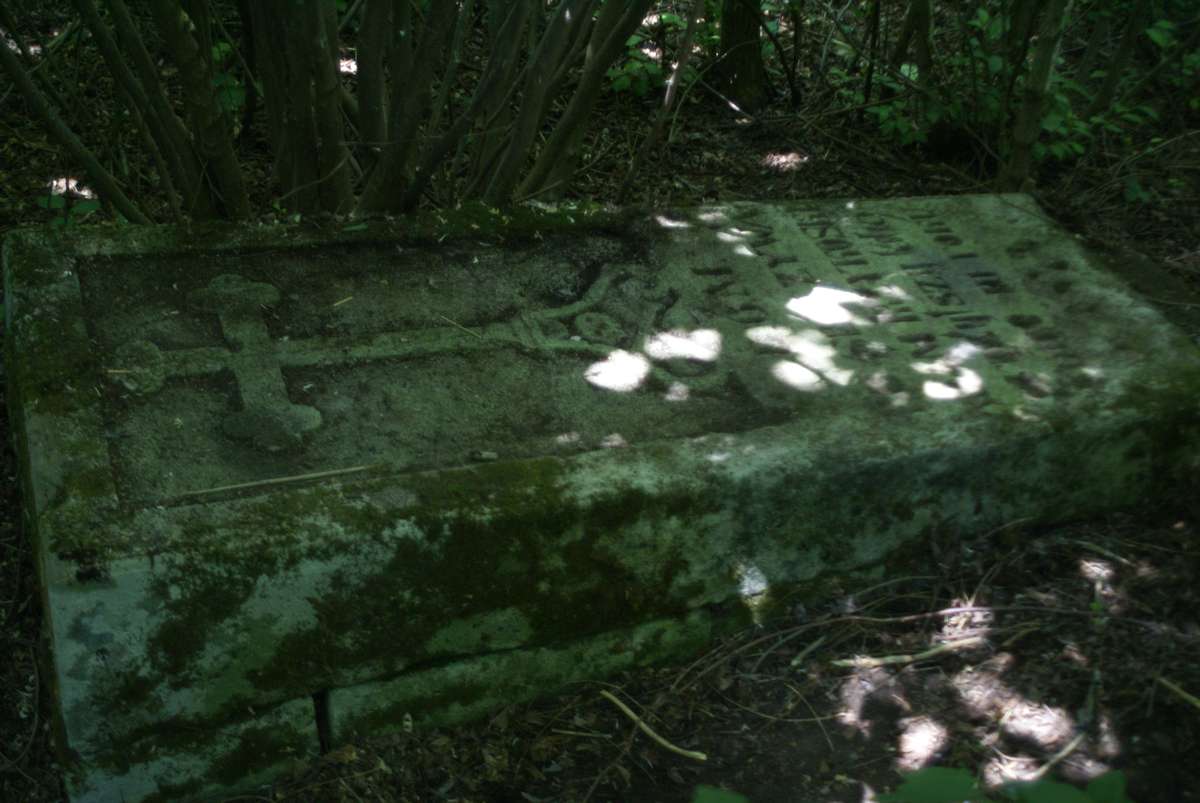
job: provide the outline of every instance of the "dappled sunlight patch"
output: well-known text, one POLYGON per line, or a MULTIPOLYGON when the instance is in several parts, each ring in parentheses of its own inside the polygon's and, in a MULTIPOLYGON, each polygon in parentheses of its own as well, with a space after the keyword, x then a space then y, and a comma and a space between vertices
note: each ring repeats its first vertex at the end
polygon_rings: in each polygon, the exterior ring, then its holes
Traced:
POLYGON ((955 690, 964 709, 971 717, 979 719, 990 719, 1003 713, 1004 705, 1014 695, 1000 679, 1000 674, 1013 660, 1011 654, 1003 653, 996 656, 985 665, 967 667, 953 675, 950 680, 951 687, 955 690))
POLYGON ((889 397, 893 407, 900 407, 907 406, 910 401, 910 395, 907 391, 896 389, 885 371, 877 371, 865 380, 866 386, 879 393, 889 397))
POLYGON ((739 562, 733 567, 738 586, 738 595, 751 614, 752 619, 755 624, 760 624, 764 613, 768 607, 770 599, 769 588, 769 583, 763 571, 757 565, 739 562))
POLYGON ((623 350, 616 350, 609 355, 607 359, 593 364, 586 369, 585 378, 596 387, 621 392, 629 392, 639 388, 650 372, 650 363, 644 356, 623 350))
POLYGON ((984 765, 980 773, 984 786, 994 789, 1006 783, 1017 782, 1027 782, 1037 780, 1041 764, 1038 759, 1030 756, 997 754, 988 760, 984 765))
POLYGON ((793 152, 774 152, 765 154, 761 160, 761 164, 768 169, 781 173, 794 171, 809 160, 810 156, 793 152))
POLYGON ((51 195, 70 195, 81 198, 90 199, 96 198, 96 193, 74 177, 65 176, 50 180, 46 186, 51 195))
POLYGON ((691 224, 685 221, 669 218, 664 215, 656 215, 655 220, 661 227, 671 229, 679 229, 690 228, 691 224))
POLYGON ((687 385, 681 382, 672 382, 663 397, 665 401, 672 402, 679 402, 686 401, 690 396, 690 390, 687 385))
POLYGON ((629 445, 626 439, 619 433, 612 433, 601 439, 600 444, 601 448, 623 448, 629 445))
POLYGON ((949 744, 949 731, 946 726, 927 716, 922 715, 900 719, 899 724, 901 731, 898 742, 898 754, 894 765, 898 771, 911 772, 931 764, 949 744))
POLYGON ((866 296, 850 291, 828 286, 819 286, 814 288, 805 296, 790 299, 786 305, 787 312, 819 325, 842 325, 847 324, 860 326, 869 325, 869 321, 855 314, 847 307, 851 305, 874 306, 879 302, 866 296))
POLYGON ((701 329, 690 331, 675 329, 647 337, 644 350, 649 357, 656 360, 685 359, 707 362, 715 362, 721 351, 721 335, 716 329, 701 329))
POLYGON ((1000 714, 999 725, 1001 732, 1015 740, 1034 745, 1044 750, 1051 751, 1064 746, 1070 739, 1074 731, 1074 720, 1063 708, 1053 707, 1021 697, 1010 690, 1006 690, 1010 697, 1000 714))
MULTIPOLYGON (((967 667, 951 677, 951 685, 958 694, 961 705, 970 716, 991 723, 997 735, 1047 755, 1072 751, 1082 742, 1074 717, 1063 708, 1049 705, 1029 699, 1001 680, 1001 673, 1013 665, 1012 655, 1000 654, 983 667, 967 667)), ((1044 761, 1026 756, 997 754, 986 766, 982 776, 990 787, 1011 781, 1035 779, 1044 761)), ((1091 763, 1097 776, 1109 769, 1100 762, 1079 755, 1072 759, 1091 763)), ((1115 752, 1117 745, 1111 740, 1108 747, 1115 752)))
POLYGON ((848 385, 854 376, 854 371, 837 367, 837 350, 827 335, 817 329, 808 329, 798 332, 782 326, 759 326, 747 330, 747 337, 757 345, 789 351, 795 359, 788 361, 780 361, 772 367, 772 375, 783 383, 800 390, 812 390, 826 382, 842 386, 848 385))
POLYGON ((349 56, 342 56, 339 60, 339 72, 343 75, 357 75, 357 59, 349 56))
POLYGON ((1117 615, 1123 613, 1127 607, 1127 601, 1124 594, 1114 585, 1118 571, 1111 560, 1088 556, 1079 560, 1079 574, 1091 584, 1093 593, 1092 604, 1094 610, 1099 614, 1100 612, 1117 615))
POLYGON ((912 300, 911 294, 904 288, 898 285, 883 285, 875 289, 879 295, 884 297, 902 301, 912 300))
POLYGON ((943 639, 958 639, 968 636, 986 636, 990 634, 995 620, 995 613, 989 608, 975 606, 974 600, 968 599, 954 599, 951 603, 950 612, 944 618, 941 635, 943 639), (954 610, 959 607, 965 610, 954 610))
POLYGON ((779 361, 772 366, 771 370, 772 376, 784 384, 794 389, 802 391, 812 391, 820 389, 825 383, 821 376, 801 364, 789 361, 779 361))
POLYGON ((1063 645, 1061 655, 1070 663, 1081 668, 1086 668, 1091 664, 1088 658, 1078 643, 1072 641, 1063 645))
POLYGON ((1100 583, 1109 584, 1115 577, 1115 570, 1110 561, 1091 558, 1084 558, 1079 561, 1079 570, 1082 577, 1094 583, 1100 583))
MULTIPOLYGON (((16 53, 20 53, 20 47, 15 40, 5 33, 0 33, 0 42, 10 50, 16 53)), ((40 47, 36 45, 30 45, 29 48, 31 55, 40 53, 40 47)))
POLYGON ((839 695, 841 704, 836 716, 839 723, 869 738, 872 734, 874 722, 866 713, 867 702, 871 700, 908 712, 913 709, 902 693, 899 685, 891 673, 881 667, 858 667, 840 684, 839 695))
POLYGON ((1120 755, 1123 748, 1111 715, 1104 713, 1099 716, 1097 726, 1097 735, 1095 739, 1094 751, 1097 756, 1107 759, 1113 759, 1120 755))
POLYGON ((983 387, 983 380, 980 374, 974 370, 965 366, 965 362, 981 352, 980 348, 971 343, 961 342, 951 347, 943 358, 934 361, 913 363, 911 367, 916 373, 926 376, 946 377, 946 379, 931 379, 923 383, 922 391, 925 396, 933 400, 954 400, 979 393, 983 387))

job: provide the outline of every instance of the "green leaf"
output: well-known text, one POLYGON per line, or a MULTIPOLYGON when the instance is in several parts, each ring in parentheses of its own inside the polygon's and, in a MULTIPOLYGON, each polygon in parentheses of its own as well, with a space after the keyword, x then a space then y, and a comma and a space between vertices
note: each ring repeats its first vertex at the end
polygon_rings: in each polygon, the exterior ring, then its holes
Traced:
POLYGON ((623 73, 614 79, 612 86, 613 86, 613 90, 618 92, 626 90, 631 86, 631 79, 629 75, 623 73))
POLYGON ((66 204, 62 195, 41 195, 36 200, 37 205, 45 209, 60 209, 66 204))
POLYGON ((1166 49, 1174 44, 1173 25, 1170 21, 1164 20, 1159 20, 1150 27, 1145 32, 1152 42, 1161 49, 1166 49))
POLYGON ((994 75, 999 73, 1003 66, 1003 59, 998 55, 992 55, 988 57, 987 62, 989 72, 994 75))
POLYGON ((72 209, 73 213, 80 215, 88 214, 99 209, 101 205, 99 200, 85 200, 76 204, 72 209))
POLYGON ((699 785, 696 789, 692 803, 749 803, 748 799, 741 795, 723 790, 703 785, 699 785))
POLYGON ((1111 771, 1091 781, 1086 788, 1087 793, 1094 803, 1133 803, 1126 795, 1126 779, 1121 771, 1111 771))
POLYGON ((1061 114, 1057 112, 1050 112, 1043 117, 1041 126, 1043 130, 1050 131, 1057 131, 1061 129, 1063 125, 1063 118, 1061 114))
POLYGON ((879 796, 880 803, 963 803, 963 801, 987 801, 977 783, 970 773, 964 770, 938 767, 928 767, 908 776, 895 792, 879 796))
POLYGON ((1135 176, 1128 176, 1125 182, 1124 195, 1126 202, 1147 202, 1153 198, 1141 185, 1135 176))
POLYGON ((1015 800, 1021 803, 1091 803, 1087 794, 1071 786, 1066 784, 1042 780, 1035 783, 1007 785, 1006 789, 1016 793, 1015 800))

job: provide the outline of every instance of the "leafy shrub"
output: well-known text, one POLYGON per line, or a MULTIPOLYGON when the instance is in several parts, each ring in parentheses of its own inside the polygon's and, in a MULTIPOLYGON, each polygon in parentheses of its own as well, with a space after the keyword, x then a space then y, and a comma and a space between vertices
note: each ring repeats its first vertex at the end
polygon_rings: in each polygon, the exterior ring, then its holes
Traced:
POLYGON ((970 773, 961 769, 930 767, 910 774, 895 792, 879 796, 880 803, 998 803, 1002 801, 1015 801, 1019 803, 1134 803, 1126 796, 1124 775, 1119 772, 1111 772, 1092 780, 1083 791, 1067 784, 1046 780, 1033 782, 1006 784, 998 793, 1000 797, 989 797, 970 773))

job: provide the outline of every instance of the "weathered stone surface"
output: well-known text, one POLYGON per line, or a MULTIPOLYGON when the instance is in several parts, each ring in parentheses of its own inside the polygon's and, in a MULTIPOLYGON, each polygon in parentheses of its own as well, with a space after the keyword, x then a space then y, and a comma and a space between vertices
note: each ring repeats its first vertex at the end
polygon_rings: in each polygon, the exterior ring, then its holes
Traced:
POLYGON ((1200 360, 1194 345, 1105 274, 1022 195, 853 203, 742 204, 648 215, 503 218, 483 211, 415 224, 361 224, 336 233, 285 228, 127 229, 70 235, 22 232, 4 244, 9 394, 51 632, 61 739, 77 768, 70 785, 77 801, 199 795, 252 782, 316 750, 318 709, 335 739, 409 713, 418 724, 453 720, 560 683, 663 657, 707 637, 723 605, 755 607, 826 573, 863 567, 933 530, 968 535, 1018 520, 1047 521, 1087 515, 1194 487, 1200 360))

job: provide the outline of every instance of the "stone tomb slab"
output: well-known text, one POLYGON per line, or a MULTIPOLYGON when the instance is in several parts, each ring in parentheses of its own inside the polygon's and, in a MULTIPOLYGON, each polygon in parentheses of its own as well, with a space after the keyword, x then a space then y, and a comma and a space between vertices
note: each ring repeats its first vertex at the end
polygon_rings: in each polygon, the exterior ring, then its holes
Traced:
POLYGON ((59 734, 75 801, 190 798, 247 787, 365 729, 458 721, 564 683, 695 650, 735 610, 756 610, 829 574, 877 564, 898 546, 934 532, 967 536, 1010 523, 1080 517, 1193 488, 1200 364, 1194 344, 1102 271, 1025 196, 975 196, 850 203, 737 204, 654 214, 521 213, 515 220, 480 210, 406 224, 357 224, 335 233, 291 228, 139 228, 12 235, 4 246, 8 389, 29 520, 46 602, 59 734))

